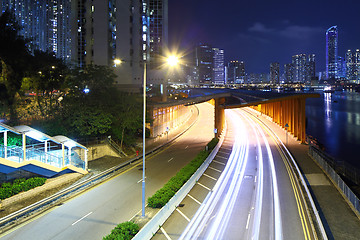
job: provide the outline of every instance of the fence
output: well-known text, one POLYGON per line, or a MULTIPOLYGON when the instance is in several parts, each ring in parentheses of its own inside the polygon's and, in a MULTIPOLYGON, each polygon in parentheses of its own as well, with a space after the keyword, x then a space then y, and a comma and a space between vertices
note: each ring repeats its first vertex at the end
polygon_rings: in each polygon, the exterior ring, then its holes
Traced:
POLYGON ((313 157, 316 161, 323 169, 332 180, 338 187, 346 197, 351 203, 358 213, 360 214, 360 201, 358 198, 346 184, 334 169, 334 168, 339 170, 343 172, 345 172, 345 168, 336 166, 336 161, 332 158, 330 157, 313 146, 310 145, 309 150, 309 155, 313 157), (333 165, 335 166, 330 166, 333 165))

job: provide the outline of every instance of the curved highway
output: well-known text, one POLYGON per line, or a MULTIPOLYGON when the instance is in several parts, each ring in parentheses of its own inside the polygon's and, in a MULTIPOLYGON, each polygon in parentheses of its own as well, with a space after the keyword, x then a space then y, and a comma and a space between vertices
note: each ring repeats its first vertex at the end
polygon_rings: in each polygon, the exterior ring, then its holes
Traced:
MULTIPOLYGON (((49 211, 19 226, 12 229, 4 234, 0 235, 1 239, 6 239, 27 240, 32 239, 36 240, 77 239, 101 239, 106 235, 108 235, 115 226, 120 223, 129 220, 141 210, 141 186, 142 172, 141 164, 137 164, 125 172, 111 179, 49 211)), ((152 156, 147 158, 146 167, 146 199, 153 194, 167 182, 179 170, 194 158, 214 136, 213 130, 214 108, 209 103, 197 104, 199 108, 199 117, 196 123, 184 134, 169 146, 152 156)))
POLYGON ((228 126, 233 131, 234 137, 233 146, 225 168, 214 186, 204 200, 181 235, 179 239, 310 239, 315 239, 309 215, 294 173, 275 136, 260 122, 245 110, 235 109, 237 110, 226 110, 228 126))

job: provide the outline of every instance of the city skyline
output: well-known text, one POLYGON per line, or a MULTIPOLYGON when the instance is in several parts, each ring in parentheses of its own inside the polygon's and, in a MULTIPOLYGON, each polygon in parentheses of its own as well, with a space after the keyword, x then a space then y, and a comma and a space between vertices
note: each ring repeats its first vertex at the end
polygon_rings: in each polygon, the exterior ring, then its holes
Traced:
POLYGON ((360 2, 346 0, 341 5, 332 0, 328 1, 311 1, 307 0, 296 3, 281 0, 276 2, 260 1, 243 3, 235 1, 228 1, 226 5, 220 5, 214 1, 199 1, 193 2, 187 0, 180 2, 169 2, 169 42, 180 49, 188 50, 191 46, 199 41, 205 41, 226 51, 225 61, 236 60, 246 62, 248 72, 261 73, 268 72, 270 62, 279 62, 283 67, 293 55, 304 54, 315 54, 317 58, 317 72, 324 72, 326 68, 326 30, 332 26, 337 25, 339 37, 338 42, 338 56, 345 58, 348 49, 354 51, 360 47, 360 34, 359 27, 355 25, 357 15, 356 9, 360 6, 360 2))

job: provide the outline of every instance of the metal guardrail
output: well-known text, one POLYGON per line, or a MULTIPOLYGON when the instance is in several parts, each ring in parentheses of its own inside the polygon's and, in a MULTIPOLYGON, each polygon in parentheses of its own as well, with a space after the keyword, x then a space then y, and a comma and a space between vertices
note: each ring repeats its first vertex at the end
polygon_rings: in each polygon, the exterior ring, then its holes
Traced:
POLYGON ((217 153, 221 146, 224 140, 224 136, 226 131, 226 127, 222 132, 220 140, 216 146, 198 169, 192 176, 178 191, 169 201, 165 206, 161 208, 159 212, 157 212, 155 216, 142 228, 140 230, 131 240, 142 240, 151 239, 158 230, 160 225, 161 227, 176 208, 186 196, 206 170, 217 153))
POLYGON ((309 149, 309 154, 321 167, 326 173, 333 182, 353 206, 357 212, 358 216, 360 213, 360 201, 359 199, 352 191, 337 173, 333 168, 327 161, 326 156, 319 150, 312 146, 310 146, 309 149))
MULTIPOLYGON (((26 216, 35 211, 47 206, 52 207, 50 204, 54 203, 58 200, 78 191, 85 190, 85 188, 90 187, 90 186, 100 182, 101 180, 105 180, 107 176, 114 173, 120 169, 142 158, 142 155, 140 155, 134 158, 133 158, 128 161, 113 167, 100 173, 72 186, 58 192, 51 196, 41 200, 31 205, 19 210, 4 217, 0 219, 0 228, 5 226, 21 218, 26 216)), ((197 120, 199 115, 199 111, 196 106, 197 112, 196 120, 183 131, 165 143, 150 150, 145 153, 145 156, 149 155, 168 145, 186 132, 190 128, 194 125, 197 120)))

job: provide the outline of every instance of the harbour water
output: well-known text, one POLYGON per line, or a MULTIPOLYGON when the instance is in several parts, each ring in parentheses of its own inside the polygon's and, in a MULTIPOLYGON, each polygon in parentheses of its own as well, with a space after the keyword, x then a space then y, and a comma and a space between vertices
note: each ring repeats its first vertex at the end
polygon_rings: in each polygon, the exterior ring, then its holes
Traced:
POLYGON ((325 151, 336 159, 339 160, 345 161, 360 169, 360 94, 355 92, 337 92, 333 93, 321 93, 321 98, 315 98, 307 99, 306 106, 307 125, 306 126, 306 134, 314 137, 325 147, 325 151))

